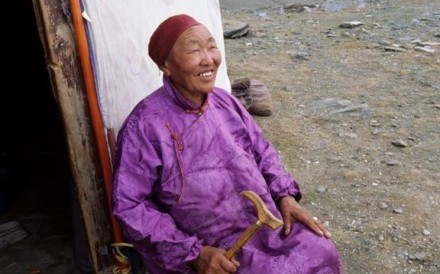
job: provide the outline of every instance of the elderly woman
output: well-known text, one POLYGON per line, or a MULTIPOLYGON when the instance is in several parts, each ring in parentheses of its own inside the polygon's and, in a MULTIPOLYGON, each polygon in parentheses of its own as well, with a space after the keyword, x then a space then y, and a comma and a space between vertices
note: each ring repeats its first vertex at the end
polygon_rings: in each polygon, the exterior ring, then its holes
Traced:
POLYGON ((127 241, 131 242, 139 253, 150 273, 275 273, 340 273, 342 262, 326 228, 306 210, 298 204, 301 194, 297 183, 283 168, 276 150, 264 137, 262 131, 244 107, 230 93, 214 86, 221 56, 213 37, 206 27, 188 15, 175 15, 160 24, 151 37, 149 45, 149 55, 163 73, 163 86, 141 101, 129 115, 118 135, 113 194, 113 212, 122 226, 127 241), (284 221, 284 226, 274 230, 264 227, 259 230, 233 259, 229 260, 224 254, 256 219, 254 206, 239 194, 246 189, 258 194, 272 213, 284 221))

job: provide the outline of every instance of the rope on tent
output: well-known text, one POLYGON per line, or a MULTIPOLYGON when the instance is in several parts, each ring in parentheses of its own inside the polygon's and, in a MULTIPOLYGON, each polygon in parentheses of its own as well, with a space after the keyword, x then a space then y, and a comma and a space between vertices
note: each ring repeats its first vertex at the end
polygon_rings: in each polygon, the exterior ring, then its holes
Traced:
POLYGON ((113 274, 127 274, 131 273, 131 268, 129 258, 125 255, 123 253, 120 249, 120 247, 128 247, 132 248, 133 246, 132 244, 124 243, 115 243, 111 245, 114 249, 115 253, 115 257, 121 264, 128 265, 128 268, 122 269, 118 266, 115 266, 113 269, 113 274))

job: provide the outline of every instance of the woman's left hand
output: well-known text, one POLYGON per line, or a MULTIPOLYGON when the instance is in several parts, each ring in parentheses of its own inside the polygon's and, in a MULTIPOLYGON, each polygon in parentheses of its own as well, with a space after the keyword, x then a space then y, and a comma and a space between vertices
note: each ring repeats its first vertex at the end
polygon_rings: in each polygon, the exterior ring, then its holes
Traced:
POLYGON ((295 199, 291 196, 285 196, 280 198, 279 205, 281 213, 283 218, 284 224, 284 229, 285 235, 288 235, 294 222, 298 221, 304 224, 317 234, 324 237, 329 238, 331 237, 331 234, 317 218, 312 216, 307 210, 301 207, 295 199))

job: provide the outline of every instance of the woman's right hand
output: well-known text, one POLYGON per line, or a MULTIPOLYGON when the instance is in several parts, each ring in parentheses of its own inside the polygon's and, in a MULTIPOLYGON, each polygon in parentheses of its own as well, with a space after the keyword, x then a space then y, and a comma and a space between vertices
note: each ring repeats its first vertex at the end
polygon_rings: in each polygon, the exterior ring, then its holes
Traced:
POLYGON ((210 246, 203 246, 200 253, 198 258, 195 260, 194 265, 196 269, 198 274, 224 274, 235 273, 240 265, 233 257, 232 260, 227 259, 225 255, 226 251, 222 249, 217 248, 210 246))

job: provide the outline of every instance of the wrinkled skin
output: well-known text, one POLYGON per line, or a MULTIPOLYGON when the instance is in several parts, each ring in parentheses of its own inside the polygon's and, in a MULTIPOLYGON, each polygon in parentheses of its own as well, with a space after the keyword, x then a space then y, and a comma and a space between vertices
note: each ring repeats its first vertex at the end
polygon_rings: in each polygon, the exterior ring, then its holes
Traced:
POLYGON ((164 73, 168 76, 175 87, 184 97, 200 105, 203 103, 206 94, 213 90, 218 69, 221 63, 221 54, 211 33, 203 25, 198 25, 190 28, 183 32, 174 45, 165 63, 161 68, 164 73))
POLYGON ((226 250, 216 248, 208 246, 204 246, 199 256, 194 263, 195 268, 198 273, 208 274, 212 274, 235 273, 240 265, 239 262, 234 259, 230 260, 225 257, 226 250))
POLYGON ((317 234, 324 237, 328 238, 332 237, 330 233, 319 220, 315 219, 308 211, 301 207, 298 203, 293 197, 289 196, 285 196, 280 199, 279 207, 283 217, 284 225, 284 231, 286 235, 288 235, 294 222, 298 221, 304 224, 317 234))

